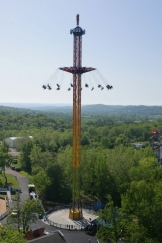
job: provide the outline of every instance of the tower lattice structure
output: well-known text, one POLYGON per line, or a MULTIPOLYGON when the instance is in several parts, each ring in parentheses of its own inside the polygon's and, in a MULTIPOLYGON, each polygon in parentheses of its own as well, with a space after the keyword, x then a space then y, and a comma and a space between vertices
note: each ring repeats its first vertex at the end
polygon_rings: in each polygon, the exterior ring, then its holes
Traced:
POLYGON ((73 181, 72 190, 72 203, 70 208, 69 217, 72 219, 80 219, 83 217, 82 204, 81 200, 80 199, 80 178, 79 174, 80 172, 81 150, 81 145, 80 147, 81 141, 81 89, 82 91, 81 80, 82 74, 88 72, 95 70, 95 68, 89 67, 82 67, 82 35, 86 34, 85 33, 85 29, 84 31, 79 25, 79 15, 77 15, 76 18, 76 22, 77 26, 73 29, 70 30, 70 34, 73 34, 74 38, 73 43, 73 67, 64 67, 59 69, 67 72, 72 73, 73 77, 73 85, 72 83, 73 91, 73 135, 72 158, 73 181))

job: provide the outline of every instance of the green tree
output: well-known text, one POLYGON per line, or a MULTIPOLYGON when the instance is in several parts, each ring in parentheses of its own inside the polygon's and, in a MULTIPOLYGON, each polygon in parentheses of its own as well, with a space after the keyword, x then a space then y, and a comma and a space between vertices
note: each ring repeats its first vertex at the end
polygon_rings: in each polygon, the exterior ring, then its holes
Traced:
POLYGON ((119 208, 114 206, 114 204, 110 195, 107 195, 107 199, 108 201, 104 209, 100 210, 99 210, 98 214, 99 216, 98 221, 104 225, 102 226, 101 226, 97 233, 97 237, 102 241, 106 243, 107 243, 108 239, 111 238, 113 239, 115 243, 117 243, 119 238, 121 237, 121 231, 122 227, 121 220, 122 220, 119 208))
POLYGON ((13 209, 14 211, 15 209, 15 214, 12 214, 12 211, 11 213, 8 217, 7 219, 8 223, 15 224, 16 224, 19 229, 20 225, 22 226, 23 230, 24 233, 28 231, 29 227, 29 226, 31 223, 35 223, 38 218, 38 214, 39 214, 43 213, 43 209, 41 205, 39 200, 37 199, 33 200, 29 199, 27 199, 23 205, 18 202, 13 209))
POLYGON ((45 199, 47 196, 48 187, 49 187, 51 183, 49 178, 46 172, 42 169, 33 177, 33 181, 36 186, 37 190, 38 193, 40 198, 43 199, 45 199))
POLYGON ((143 180, 150 181, 151 177, 152 179, 152 175, 154 172, 154 168, 155 170, 158 166, 157 159, 153 157, 148 157, 150 158, 145 158, 140 160, 138 166, 134 166, 130 169, 129 173, 129 177, 130 177, 132 181, 138 181, 143 180))
POLYGON ((31 166, 33 167, 37 165, 40 165, 40 163, 42 152, 41 154, 42 149, 38 146, 35 144, 34 144, 32 148, 29 156, 31 161, 31 166))
POLYGON ((0 229, 0 242, 3 243, 25 243, 28 241, 26 240, 25 240, 22 233, 21 233, 17 230, 13 228, 11 227, 13 226, 9 226, 9 228, 6 224, 5 226, 1 226, 0 229))
POLYGON ((90 143, 87 135, 85 134, 84 133, 81 139, 81 144, 82 146, 89 145, 89 143, 90 143))
POLYGON ((1 150, 3 153, 8 153, 9 151, 9 144, 4 140, 2 143, 1 150))
POLYGON ((23 144, 21 148, 21 156, 20 154, 19 160, 23 169, 30 173, 32 168, 31 167, 31 161, 30 156, 33 146, 33 141, 29 139, 27 139, 23 144))
POLYGON ((25 203, 22 208, 21 213, 22 224, 23 230, 24 232, 28 230, 30 224, 32 223, 36 223, 36 221, 38 218, 38 214, 44 213, 43 212, 43 210, 42 205, 41 205, 39 200, 37 199, 33 200, 27 199, 25 203))
POLYGON ((30 157, 31 165, 32 174, 37 174, 40 170, 42 168, 46 168, 48 163, 52 161, 53 160, 53 156, 51 152, 48 151, 42 152, 42 149, 38 146, 35 144, 34 144, 30 154, 29 157, 30 157))
POLYGON ((7 223, 11 224, 15 226, 17 226, 17 228, 20 232, 21 220, 21 216, 22 204, 20 204, 20 196, 18 192, 15 196, 14 208, 12 212, 8 215, 7 219, 7 223))
POLYGON ((131 215, 136 219, 137 219, 139 226, 143 228, 143 234, 145 238, 145 239, 156 242, 161 242, 162 238, 161 223, 162 225, 162 217, 161 213, 162 209, 162 196, 161 192, 162 188, 162 183, 161 181, 155 182, 148 182, 144 180, 139 180, 141 181, 133 181, 131 184, 130 190, 123 196, 122 203, 123 204, 122 208, 126 211, 127 211, 127 214, 131 215))
POLYGON ((9 166, 9 161, 10 157, 7 153, 1 152, 0 153, 0 173, 4 176, 5 180, 5 185, 7 188, 7 177, 5 171, 5 167, 8 166, 9 166))
POLYGON ((47 176, 49 178, 50 184, 48 187, 47 194, 49 199, 51 200, 58 201, 62 201, 63 191, 63 186, 67 187, 66 186, 63 182, 64 180, 63 175, 63 171, 61 165, 56 162, 52 162, 54 163, 49 163, 46 170, 47 176))
POLYGON ((98 152, 97 156, 97 160, 94 166, 95 173, 94 180, 94 190, 97 197, 103 202, 105 202, 106 197, 105 199, 106 194, 111 194, 112 197, 113 193, 113 190, 116 189, 113 176, 110 172, 110 171, 106 162, 106 157, 105 159, 104 153, 103 155, 101 151, 100 155, 98 152))

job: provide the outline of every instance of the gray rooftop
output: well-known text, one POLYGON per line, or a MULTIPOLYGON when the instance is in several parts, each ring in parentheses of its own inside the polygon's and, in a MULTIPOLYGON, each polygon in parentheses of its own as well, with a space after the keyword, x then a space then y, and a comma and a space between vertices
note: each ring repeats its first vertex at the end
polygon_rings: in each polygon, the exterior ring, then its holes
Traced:
POLYGON ((36 239, 31 240, 27 241, 33 243, 31 242, 39 243, 37 242, 42 243, 63 243, 67 242, 65 241, 61 232, 59 233, 60 232, 55 232, 53 233, 48 234, 50 235, 46 235, 41 237, 36 238, 36 239))

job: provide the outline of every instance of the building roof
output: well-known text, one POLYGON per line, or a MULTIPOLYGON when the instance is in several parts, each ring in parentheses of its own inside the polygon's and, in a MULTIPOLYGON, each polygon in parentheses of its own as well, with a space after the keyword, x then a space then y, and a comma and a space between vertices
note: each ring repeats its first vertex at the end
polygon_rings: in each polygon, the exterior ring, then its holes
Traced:
MULTIPOLYGON (((14 140, 19 139, 23 139, 25 137, 7 137, 9 138, 5 138, 8 139, 14 140)), ((30 139, 34 137, 32 136, 28 136, 29 139, 30 137, 30 139)))
POLYGON ((20 139, 22 137, 9 137, 6 139, 17 140, 15 139, 20 139))
POLYGON ((51 233, 47 235, 33 239, 34 240, 30 240, 27 242, 34 243, 64 243, 66 242, 64 238, 63 237, 62 233, 59 231, 57 232, 51 233))

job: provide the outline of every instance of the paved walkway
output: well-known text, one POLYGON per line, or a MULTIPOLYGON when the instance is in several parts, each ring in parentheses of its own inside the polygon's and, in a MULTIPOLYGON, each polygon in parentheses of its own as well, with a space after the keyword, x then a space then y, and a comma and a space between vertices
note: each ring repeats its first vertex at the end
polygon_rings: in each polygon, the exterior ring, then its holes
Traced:
MULTIPOLYGON (((5 213, 7 210, 6 204, 5 200, 1 199, 0 200, 0 215, 5 213)), ((17 176, 19 178, 23 178, 21 177, 26 178, 17 172, 15 171, 14 171, 9 168, 6 168, 6 174, 10 174, 14 176, 17 176)), ((11 203, 11 198, 9 198, 9 199, 11 203)), ((10 197, 10 194, 7 196, 10 197)))
POLYGON ((90 221, 95 219, 99 216, 94 215, 93 212, 94 211, 83 209, 83 217, 85 218, 78 220, 73 220, 69 218, 69 209, 62 209, 57 211, 56 211, 52 213, 48 216, 48 219, 53 222, 58 224, 69 225, 84 227, 89 224, 90 224, 90 221))
POLYGON ((18 172, 14 170, 13 170, 9 167, 8 166, 5 170, 6 174, 10 174, 16 176, 20 178, 21 176, 21 178, 25 176, 22 175, 18 172))
MULTIPOLYGON (((17 179, 19 183, 19 185, 22 191, 22 193, 20 195, 22 205, 28 197, 28 178, 25 177, 19 173, 9 168, 6 168, 6 174, 10 174, 16 177, 17 177, 17 179)), ((0 215, 5 213, 7 211, 6 204, 5 200, 1 199, 0 200, 0 215)), ((10 197, 10 201, 11 203, 11 199, 10 197)))
POLYGON ((6 174, 10 174, 16 177, 17 177, 17 179, 19 183, 19 185, 21 189, 22 193, 20 193, 21 204, 22 202, 22 205, 29 196, 28 191, 28 178, 22 175, 18 172, 14 170, 13 170, 10 168, 6 168, 6 174))

